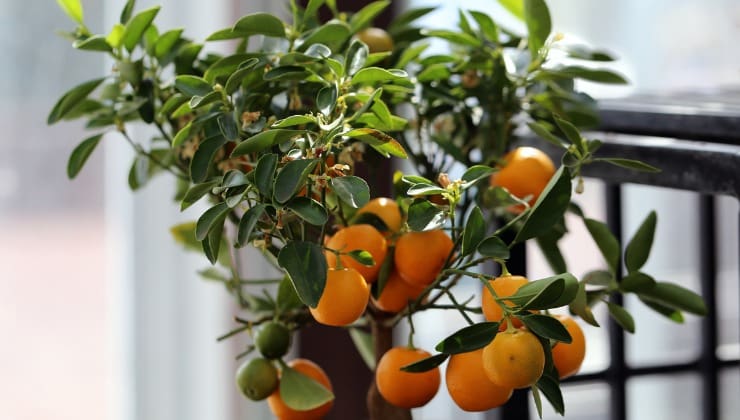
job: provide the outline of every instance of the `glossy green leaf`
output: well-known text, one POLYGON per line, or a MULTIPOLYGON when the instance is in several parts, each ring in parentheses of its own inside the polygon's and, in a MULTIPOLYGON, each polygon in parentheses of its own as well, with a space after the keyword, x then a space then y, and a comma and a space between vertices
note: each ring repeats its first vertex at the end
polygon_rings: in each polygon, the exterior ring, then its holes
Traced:
POLYGON ((380 83, 380 84, 398 81, 407 79, 408 75, 405 71, 394 69, 389 70, 378 67, 368 67, 360 70, 352 77, 352 84, 356 85, 361 84, 375 84, 380 83))
POLYGON ((439 186, 435 184, 424 184, 420 183, 412 186, 407 190, 407 195, 417 196, 436 195, 448 192, 439 186))
POLYGON ((416 20, 432 12, 438 8, 434 7, 419 7, 417 8, 411 8, 404 11, 394 18, 388 28, 389 32, 394 33, 398 31, 411 23, 416 20))
POLYGON ((290 161, 283 166, 282 170, 278 173, 275 181, 273 197, 279 203, 285 203, 295 195, 305 183, 309 173, 313 170, 318 162, 318 159, 299 159, 290 161))
POLYGON ((626 331, 630 333, 635 333, 635 325, 634 320, 630 313, 625 309, 621 306, 611 302, 607 302, 609 312, 612 318, 626 331))
POLYGON ((104 134, 98 134, 82 141, 72 152, 69 158, 67 166, 67 174, 69 179, 73 179, 77 176, 89 157, 95 149, 103 135, 104 134))
POLYGON ((195 184, 187 190, 181 200, 181 204, 180 209, 182 211, 186 209, 199 200, 208 193, 217 185, 218 181, 212 181, 204 183, 195 184))
POLYGON ((473 351, 481 348, 489 344, 495 337, 498 332, 499 326, 499 322, 481 322, 463 328, 457 331, 440 342, 435 348, 436 351, 449 355, 473 351))
POLYGON ((260 193, 267 197, 273 196, 272 195, 275 173, 278 163, 278 156, 273 153, 268 153, 260 157, 255 168, 255 184, 260 193))
POLYGON ((331 86, 326 86, 319 90, 316 100, 316 105, 321 113, 325 116, 330 117, 336 105, 337 101, 338 93, 336 84, 329 85, 331 86))
POLYGON ((269 81, 304 81, 310 74, 303 66, 279 66, 271 69, 263 75, 264 80, 269 81))
POLYGON ((205 80, 197 76, 189 75, 180 75, 175 78, 175 88, 188 97, 199 96, 204 96, 211 92, 212 92, 212 86, 205 80))
POLYGON ((122 25, 123 24, 127 23, 131 18, 135 6, 136 0, 127 0, 121 12, 119 21, 122 25))
POLYGON ((358 328, 350 328, 349 331, 350 336, 358 352, 370 370, 374 371, 376 367, 375 353, 374 348, 374 340, 372 335, 358 328))
POLYGON ((325 23, 309 33, 303 40, 303 42, 298 49, 300 51, 305 51, 308 46, 315 44, 322 44, 328 47, 333 51, 338 51, 351 35, 351 29, 346 23, 335 20, 325 23))
POLYGON ((324 225, 328 219, 328 214, 326 209, 317 201, 307 197, 293 197, 284 206, 292 211, 308 223, 313 225, 320 226, 324 225))
POLYGON ((542 235, 536 238, 536 241, 548 263, 554 272, 558 273, 567 271, 567 265, 558 245, 558 239, 550 235, 542 235))
POLYGON ((254 13, 243 17, 237 21, 233 28, 234 31, 247 36, 258 34, 274 37, 285 38, 285 29, 284 24, 280 19, 269 13, 254 13))
POLYGON ((599 327, 599 325, 594 316, 591 307, 589 307, 585 287, 586 283, 580 281, 576 296, 569 306, 570 311, 592 326, 599 327))
POLYGON ((556 222, 562 218, 569 205, 571 193, 571 182, 570 173, 567 167, 561 166, 554 175, 534 205, 531 213, 517 234, 515 238, 514 242, 522 242, 530 238, 540 235, 549 230, 556 222))
POLYGON ((346 70, 348 75, 352 76, 364 67, 366 61, 369 54, 368 46, 358 40, 353 40, 347 51, 345 62, 346 62, 346 70))
POLYGON ((259 203, 254 206, 245 212, 238 225, 236 240, 234 246, 238 248, 243 247, 249 241, 256 226, 259 221, 265 213, 267 207, 265 204, 259 203))
POLYGON ((57 0, 58 4, 67 15, 73 20, 82 26, 84 17, 83 8, 80 0, 57 0))
POLYGON ((121 46, 123 34, 125 30, 125 26, 121 24, 115 24, 109 33, 106 37, 106 41, 110 46, 114 48, 118 48, 121 46))
POLYGON ((203 79, 210 84, 214 84, 217 82, 225 83, 229 76, 233 74, 240 66, 243 63, 249 60, 259 60, 251 53, 249 54, 235 54, 226 56, 216 61, 210 65, 203 75, 203 79))
POLYGON ((347 255, 357 262, 365 266, 371 267, 375 265, 376 263, 372 255, 369 251, 359 249, 355 249, 348 252, 347 251, 347 255))
POLYGON ((280 281, 276 298, 276 303, 277 309, 283 312, 302 308, 303 304, 288 276, 286 276, 280 281))
POLYGON ((157 59, 161 60, 168 54, 169 54, 176 44, 180 39, 183 29, 174 29, 166 32, 160 35, 154 46, 154 54, 157 59))
POLYGON ((613 165, 628 169, 634 170, 642 172, 653 173, 658 173, 662 171, 660 169, 646 163, 636 160, 620 158, 598 158, 593 161, 600 161, 609 163, 613 165))
POLYGON ((91 51, 97 51, 108 52, 112 51, 112 49, 105 37, 101 35, 95 35, 83 40, 75 41, 72 46, 77 49, 91 51))
POLYGON ((602 222, 592 219, 586 218, 583 219, 587 229, 604 257, 612 273, 616 273, 620 265, 621 252, 619 243, 617 239, 612 233, 606 224, 602 222))
POLYGON ((149 158, 138 154, 134 160, 128 174, 128 183, 130 188, 134 191, 146 184, 149 179, 150 165, 149 158))
POLYGON ((239 65, 237 70, 232 73, 228 78, 224 87, 225 92, 230 95, 237 91, 241 84, 246 77, 255 71, 255 67, 260 63, 260 60, 256 58, 250 58, 239 65))
POLYGON ((278 262, 280 266, 286 270, 298 294, 303 302, 307 305, 315 308, 323 292, 326 281, 326 275, 328 268, 326 260, 321 246, 312 242, 292 241, 285 245, 281 250, 278 256, 278 262))
POLYGON ((172 147, 176 148, 181 146, 195 134, 193 125, 191 120, 177 132, 173 138, 172 147))
POLYGON ((140 12, 134 16, 126 23, 122 38, 122 43, 127 50, 131 52, 139 42, 146 31, 160 10, 160 6, 156 6, 140 12))
POLYGON ((570 141, 572 143, 581 147, 585 145, 584 140, 579 131, 572 123, 562 118, 554 117, 554 119, 558 127, 566 136, 570 141))
POLYGON ((443 211, 426 200, 416 200, 408 208, 407 222, 411 231, 424 231, 438 228, 445 222, 445 215, 443 211))
POLYGON ((482 212, 476 205, 470 213, 466 222, 462 240, 461 256, 465 256, 474 253, 480 243, 484 240, 486 231, 485 222, 482 212))
POLYGON ((572 58, 593 61, 614 61, 615 58, 608 52, 600 50, 595 50, 583 44, 565 43, 558 43, 558 48, 564 51, 572 58))
POLYGON ((51 125, 62 119, 71 111, 89 96, 89 94, 97 88, 106 78, 101 78, 89 81, 76 86, 65 93, 56 103, 47 118, 47 124, 51 125))
POLYGON ((222 255, 223 247, 223 231, 224 225, 221 223, 213 227, 206 238, 201 243, 203 251, 209 261, 213 264, 215 264, 220 261, 223 263, 222 255))
POLYGON ((624 292, 639 292, 648 290, 652 288, 656 285, 656 281, 651 276, 639 271, 634 271, 625 276, 621 281, 619 285, 621 290, 624 292))
POLYGON ((510 252, 508 246, 499 237, 495 236, 489 236, 482 241, 478 246, 478 250, 479 254, 483 256, 501 260, 506 260, 510 257, 510 252))
POLYGON ((385 0, 380 1, 376 1, 368 4, 353 15, 352 16, 349 21, 352 32, 356 32, 361 29, 367 26, 382 12, 391 4, 391 1, 385 0))
POLYGON ((169 116, 171 112, 172 112, 182 105, 188 101, 187 97, 179 93, 175 93, 167 99, 159 110, 159 114, 165 116, 169 116))
POLYGON ((601 270, 595 270, 589 272, 584 275, 582 281, 586 284, 590 285, 608 287, 612 287, 615 281, 614 273, 609 271, 601 270))
POLYGON ((561 66, 544 70, 543 69, 543 74, 561 77, 578 78, 590 81, 608 84, 627 84, 628 82, 624 76, 614 71, 605 69, 595 69, 579 66, 561 66))
POLYGON ((481 40, 475 37, 465 33, 448 30, 429 30, 425 29, 421 31, 424 36, 444 39, 452 43, 464 46, 477 47, 481 47, 481 40))
POLYGON ((315 16, 318 10, 325 2, 325 0, 309 0, 304 11, 303 16, 304 20, 311 18, 315 16))
POLYGON ((498 0, 499 3, 514 16, 518 18, 519 20, 524 21, 525 19, 524 4, 523 0, 498 0))
POLYGON ((566 343, 572 343, 572 337, 562 323, 554 317, 548 315, 532 314, 521 316, 520 318, 527 328, 538 336, 544 338, 566 343))
POLYGON ((222 135, 219 134, 208 138, 201 142, 192 159, 190 165, 190 174, 191 178, 195 183, 199 183, 205 181, 207 177, 209 169, 216 153, 226 142, 222 135))
POLYGON ((216 102, 221 101, 222 97, 221 92, 214 91, 209 93, 204 96, 194 96, 190 99, 189 104, 191 109, 194 110, 216 102))
POLYGON ((684 319, 683 314, 679 311, 675 309, 650 300, 639 298, 644 304, 654 311, 666 317, 672 321, 680 324, 684 323, 684 319))
POLYGON ((197 221, 195 233, 196 239, 201 241, 205 239, 209 232, 216 226, 223 223, 226 216, 231 210, 226 204, 222 202, 212 207, 203 213, 197 221))
POLYGON ((657 221, 657 215, 655 211, 651 211, 642 223, 626 247, 624 258, 626 267, 630 273, 641 269, 648 259, 652 247, 657 221))
POLYGON ((396 61, 395 67, 400 68, 404 68, 410 63, 416 59, 428 48, 430 44, 426 43, 420 43, 422 44, 413 45, 401 51, 400 55, 397 62, 396 61))
POLYGON ((346 176, 342 177, 336 177, 331 179, 331 186, 341 201, 353 208, 359 208, 363 206, 369 201, 370 195, 369 187, 366 181, 360 177, 352 176, 346 176))
POLYGON ((707 315, 707 308, 702 298, 694 292, 676 284, 665 282, 656 282, 655 286, 649 289, 638 292, 640 299, 657 303, 661 305, 702 316, 707 315))
POLYGON ((472 184, 482 179, 487 178, 494 172, 494 169, 488 166, 482 165, 473 165, 466 169, 461 178, 462 181, 472 184))
POLYGON ((307 114, 305 115, 293 115, 277 121, 271 125, 272 128, 282 128, 291 127, 309 124, 314 124, 318 121, 313 115, 307 114))
POLYGON ((555 412, 564 417, 565 410, 565 406, 563 397, 559 382, 557 371, 553 367, 552 372, 547 372, 541 376, 536 385, 537 389, 542 392, 550 403, 555 411, 555 412))
POLYGON ((279 387, 280 397, 285 405, 295 410, 302 411, 314 409, 334 399, 334 394, 317 381, 306 375, 287 366, 283 366, 279 387))
POLYGON ((529 47, 532 57, 538 56, 540 50, 544 45, 551 32, 551 20, 549 10, 544 0, 523 0, 524 20, 527 26, 529 37, 529 47))
POLYGON ((499 30, 498 26, 488 14, 472 10, 468 11, 478 25, 480 32, 489 40, 494 42, 498 42, 499 38, 499 30))
POLYGON ((221 133, 227 141, 235 141, 239 140, 239 129, 235 120, 231 113, 223 113, 217 117, 217 122, 221 133))
POLYGON ((450 354, 440 353, 401 367, 401 370, 407 372, 416 373, 425 372, 436 368, 444 362, 449 356, 450 354))
POLYGON ((544 126, 536 122, 528 122, 527 125, 531 130, 541 138, 558 147, 563 148, 567 148, 564 144, 562 139, 559 138, 546 129, 544 126))
POLYGON ((520 306, 524 309, 537 309, 541 310, 555 308, 569 304, 575 298, 578 288, 578 281, 571 273, 564 273, 534 281, 529 282, 520 287, 515 294, 507 299, 520 306))
POLYGON ((236 157, 262 151, 272 146, 292 139, 298 136, 305 134, 305 130, 275 129, 265 131, 261 132, 239 143, 232 152, 231 157, 236 157))
POLYGON ((388 157, 392 155, 398 157, 407 158, 406 152, 401 144, 391 136, 378 130, 370 128, 358 128, 345 133, 344 136, 357 139, 367 144, 384 156, 388 157))

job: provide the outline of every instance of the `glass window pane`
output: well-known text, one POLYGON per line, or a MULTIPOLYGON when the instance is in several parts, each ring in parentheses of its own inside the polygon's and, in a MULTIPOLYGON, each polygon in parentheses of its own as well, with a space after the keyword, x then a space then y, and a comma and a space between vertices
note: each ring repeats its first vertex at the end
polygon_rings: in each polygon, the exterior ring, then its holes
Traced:
POLYGON ((627 390, 628 420, 664 420, 687 419, 698 419, 702 417, 701 382, 698 375, 654 375, 635 378, 627 382, 627 390))
POLYGON ((724 420, 733 420, 737 418, 738 412, 740 412, 740 400, 738 399, 737 392, 740 388, 740 368, 724 369, 720 374, 720 382, 719 386, 720 396, 720 418, 724 420))
MULTIPOLYGON (((610 410, 610 389, 608 385, 603 383, 585 383, 579 384, 562 385, 562 389, 565 406, 566 418, 572 420, 608 419, 610 410)), ((563 417, 555 412, 543 396, 543 420, 550 420, 563 419, 563 417)), ((537 411, 532 399, 530 397, 530 419, 534 420, 537 419, 537 411)))

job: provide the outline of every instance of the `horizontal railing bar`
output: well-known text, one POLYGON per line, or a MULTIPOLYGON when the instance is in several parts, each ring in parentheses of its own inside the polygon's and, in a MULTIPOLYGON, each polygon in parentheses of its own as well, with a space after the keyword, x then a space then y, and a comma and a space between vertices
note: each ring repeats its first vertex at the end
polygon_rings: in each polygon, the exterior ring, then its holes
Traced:
MULTIPOLYGON (((653 366, 644 366, 632 368, 626 368, 623 373, 627 378, 639 376, 662 374, 678 374, 695 371, 697 374, 701 374, 701 364, 697 361, 694 362, 653 366)), ((610 377, 610 370, 606 369, 598 372, 580 374, 566 379, 562 381, 563 384, 570 383, 576 383, 594 381, 604 381, 608 382, 610 377)), ((718 369, 740 366, 740 360, 735 359, 733 360, 717 360, 718 369)))

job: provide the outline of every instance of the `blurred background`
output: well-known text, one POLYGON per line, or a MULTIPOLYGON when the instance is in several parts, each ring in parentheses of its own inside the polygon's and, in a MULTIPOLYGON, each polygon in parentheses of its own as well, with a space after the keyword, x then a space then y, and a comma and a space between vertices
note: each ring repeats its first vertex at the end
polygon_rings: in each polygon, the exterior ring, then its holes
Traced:
MULTIPOLYGON (((25 420, 57 419, 94 420, 268 419, 266 404, 248 404, 236 392, 231 380, 244 342, 236 340, 219 343, 214 339, 231 328, 235 309, 223 287, 203 281, 195 272, 207 266, 206 258, 186 253, 172 241, 167 227, 185 220, 195 220, 202 207, 181 214, 171 200, 174 182, 162 176, 134 195, 125 183, 132 154, 125 143, 114 135, 106 139, 73 183, 66 178, 67 155, 85 135, 80 124, 64 123, 47 128, 46 117, 57 98, 71 86, 100 75, 111 66, 96 54, 74 50, 53 31, 74 28, 56 4, 0 0, 0 44, 7 58, 0 79, 0 146, 0 331, 0 419, 25 420)), ((736 44, 740 36, 740 3, 734 0, 601 0, 573 0, 566 2, 549 1, 555 30, 587 40, 622 57, 615 67, 630 77, 631 86, 606 89, 583 86, 600 98, 646 93, 739 88, 740 60, 736 44)), ((648 270, 698 291, 694 226, 684 224, 695 216, 694 194, 629 186, 624 204, 626 235, 631 235, 650 209, 656 208, 660 216, 655 249, 648 270)), ((138 10, 160 3, 159 28, 185 27, 187 35, 197 40, 233 23, 241 15, 259 10, 284 15, 284 1, 241 0, 138 1, 138 10)), ((636 366, 658 360, 688 361, 698 353, 697 319, 688 315, 686 326, 676 326, 628 301, 627 306, 639 320, 637 334, 628 337, 627 362, 636 366)), ((628 396, 633 402, 629 419, 699 419, 700 382, 689 374, 668 380, 642 378, 628 383, 628 396)), ((721 200, 718 213, 722 224, 719 268, 720 353, 738 355, 738 202, 730 198, 721 200)), ((608 388, 591 384, 565 387, 568 418, 601 418, 608 409, 608 388)), ((518 27, 494 1, 416 1, 394 1, 394 8, 445 3, 424 22, 431 27, 450 27, 458 7, 489 11, 504 24, 518 27)), ((603 264, 590 241, 572 222, 574 232, 565 244, 571 269, 576 277, 603 264)), ((94 31, 106 32, 116 20, 125 0, 83 0, 86 24, 94 31)), ((458 321, 443 314, 423 315, 417 321, 420 345, 430 347, 444 334, 455 329, 458 321)), ((740 371, 736 368, 721 373, 722 413, 727 420, 739 413, 740 371)), ((586 327, 589 349, 584 371, 594 371, 608 366, 605 331, 586 327)), ((418 419, 483 418, 461 413, 442 391, 430 405, 415 412, 418 419)), ((591 217, 604 217, 601 185, 593 180, 580 200, 591 217)), ((529 260, 531 279, 550 274, 540 257, 529 260)), ((256 261, 246 274, 259 275, 263 269, 256 261)))

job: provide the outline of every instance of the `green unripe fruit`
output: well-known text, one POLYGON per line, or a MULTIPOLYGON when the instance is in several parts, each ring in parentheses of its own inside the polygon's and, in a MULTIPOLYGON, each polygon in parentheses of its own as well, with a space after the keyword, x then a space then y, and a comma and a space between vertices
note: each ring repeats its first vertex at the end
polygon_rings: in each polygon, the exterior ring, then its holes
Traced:
POLYGON ((278 322, 271 321, 266 323, 259 329, 255 338, 255 345, 259 352, 265 357, 269 359, 274 359, 279 358, 286 354, 290 346, 291 338, 291 334, 286 326, 278 322))
POLYGON ((262 358, 255 358, 241 365, 236 373, 236 381, 237 385, 243 394, 248 398, 255 401, 263 400, 273 393, 277 388, 279 383, 278 372, 274 365, 266 359, 262 358))

